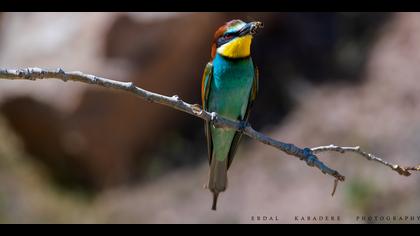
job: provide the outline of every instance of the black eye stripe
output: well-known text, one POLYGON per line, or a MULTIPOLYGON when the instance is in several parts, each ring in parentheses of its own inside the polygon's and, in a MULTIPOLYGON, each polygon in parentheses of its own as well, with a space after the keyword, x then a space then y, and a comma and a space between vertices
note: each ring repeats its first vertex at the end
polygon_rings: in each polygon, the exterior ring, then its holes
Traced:
POLYGON ((228 42, 234 38, 240 33, 238 32, 229 32, 231 33, 227 33, 219 37, 217 41, 217 45, 218 47, 228 42))
POLYGON ((222 36, 224 37, 231 37, 236 36, 239 34, 236 32, 230 32, 232 33, 227 33, 222 36))

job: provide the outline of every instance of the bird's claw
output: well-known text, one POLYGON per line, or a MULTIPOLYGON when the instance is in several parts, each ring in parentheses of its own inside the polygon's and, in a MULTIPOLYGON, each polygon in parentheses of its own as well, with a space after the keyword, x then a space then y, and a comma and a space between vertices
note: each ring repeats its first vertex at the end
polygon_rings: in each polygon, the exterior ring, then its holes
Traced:
POLYGON ((237 129, 241 132, 244 132, 245 130, 249 125, 250 124, 246 121, 240 121, 239 124, 239 129, 237 129))
POLYGON ((211 112, 210 115, 210 120, 213 127, 214 128, 216 128, 215 123, 217 120, 217 114, 215 112, 211 112))
POLYGON ((211 118, 210 118, 212 122, 215 122, 217 119, 217 114, 215 112, 211 112, 210 115, 211 118))

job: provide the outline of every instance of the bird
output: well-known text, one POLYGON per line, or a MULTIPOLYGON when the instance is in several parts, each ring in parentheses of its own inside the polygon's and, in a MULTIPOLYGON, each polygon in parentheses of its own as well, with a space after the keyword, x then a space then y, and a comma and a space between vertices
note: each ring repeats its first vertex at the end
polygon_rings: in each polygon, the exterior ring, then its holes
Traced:
MULTIPOLYGON (((202 106, 205 111, 217 114, 226 118, 238 121, 242 124, 247 124, 251 108, 257 96, 259 75, 258 69, 251 57, 251 44, 254 36, 263 26, 262 22, 254 21, 247 23, 239 19, 235 19, 227 22, 216 30, 213 38, 211 50, 211 59, 205 67, 202 79, 201 92, 202 106)), ((216 210, 219 193, 224 192, 227 187, 227 172, 233 161, 237 148, 242 136, 242 132, 231 129, 215 128, 210 121, 205 121, 204 128, 207 143, 209 167, 210 167, 208 183, 205 185, 213 194, 212 210, 216 210)))

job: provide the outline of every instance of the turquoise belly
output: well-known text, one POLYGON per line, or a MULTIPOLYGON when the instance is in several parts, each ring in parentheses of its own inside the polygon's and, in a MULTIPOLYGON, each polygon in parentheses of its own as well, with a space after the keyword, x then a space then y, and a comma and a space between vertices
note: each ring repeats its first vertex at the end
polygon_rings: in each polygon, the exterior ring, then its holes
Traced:
MULTIPOLYGON (((208 109, 211 112, 215 112, 225 117, 236 120, 238 119, 242 119, 245 114, 247 108, 249 97, 253 82, 254 74, 254 69, 251 57, 250 58, 239 60, 229 60, 217 55, 213 62, 213 78, 211 84, 211 88, 209 96, 208 109)), ((213 145, 213 156, 219 160, 222 161, 226 159, 230 149, 231 143, 235 134, 234 130, 221 129, 212 127, 211 129, 213 145)))

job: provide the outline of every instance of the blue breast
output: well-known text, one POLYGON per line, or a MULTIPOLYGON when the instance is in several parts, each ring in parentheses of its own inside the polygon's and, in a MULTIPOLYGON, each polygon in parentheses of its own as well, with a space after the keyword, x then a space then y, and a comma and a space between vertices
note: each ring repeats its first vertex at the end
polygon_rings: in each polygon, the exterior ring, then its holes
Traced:
POLYGON ((209 111, 214 111, 222 115, 232 119, 236 119, 239 117, 243 117, 246 111, 250 92, 252 87, 254 75, 254 66, 251 57, 240 59, 229 59, 217 54, 213 61, 213 79, 211 84, 211 88, 209 96, 209 111))

